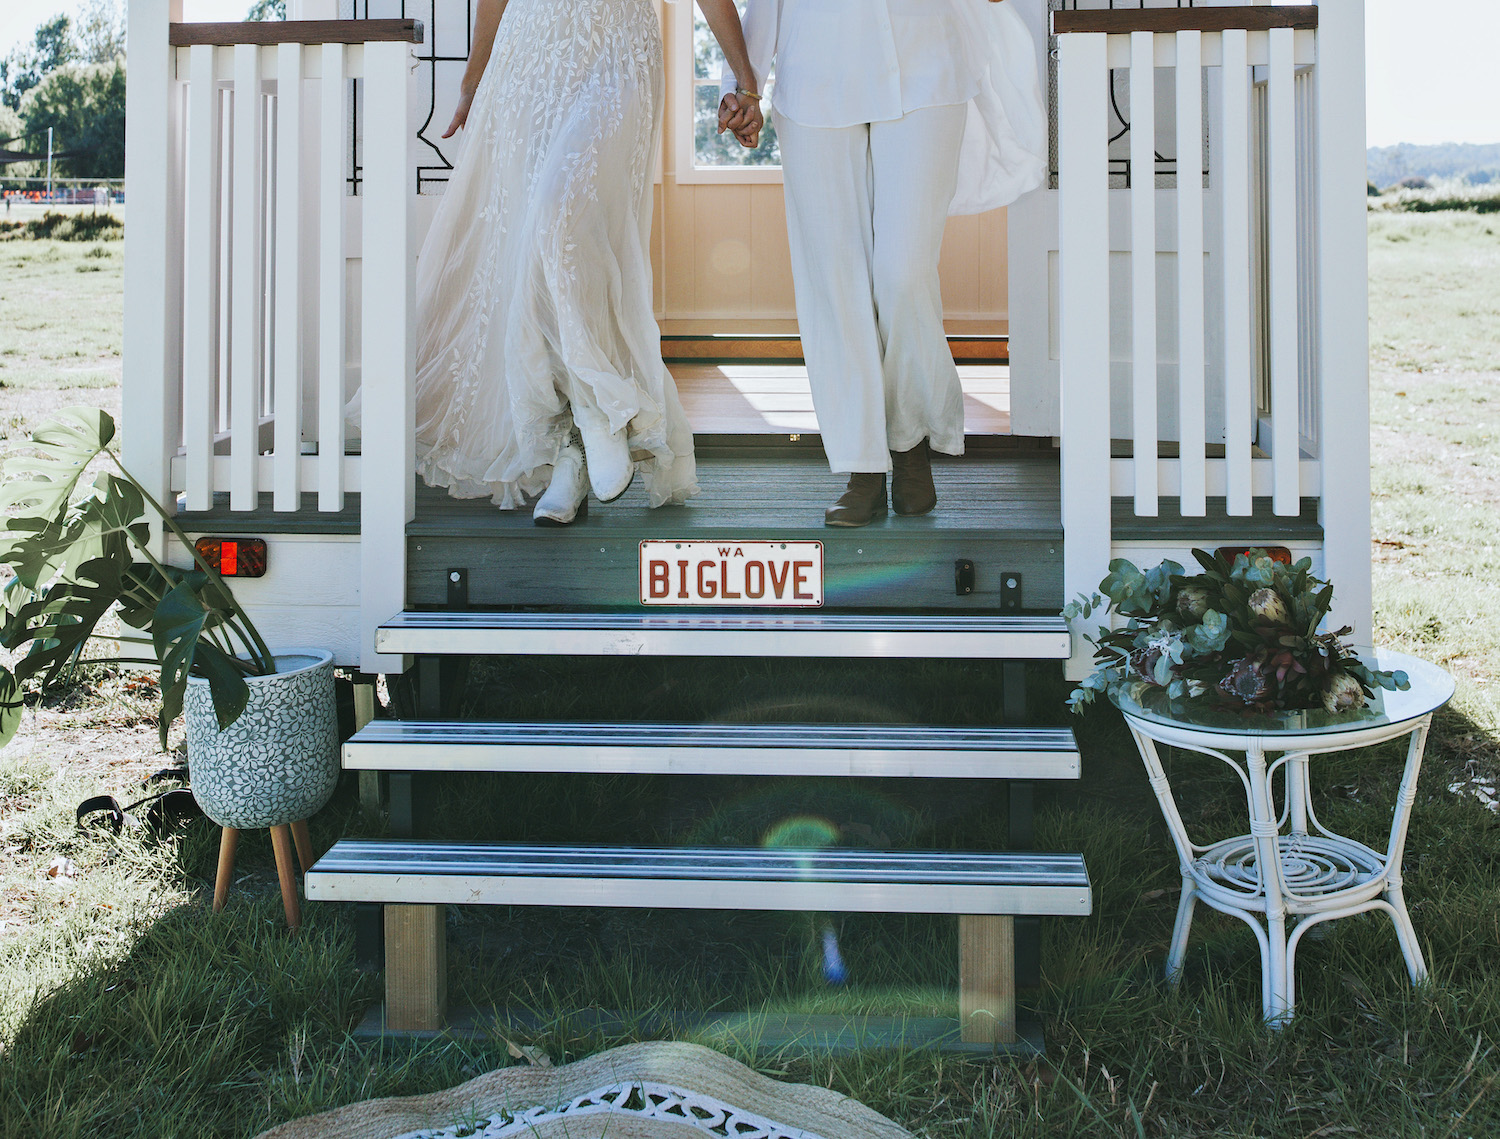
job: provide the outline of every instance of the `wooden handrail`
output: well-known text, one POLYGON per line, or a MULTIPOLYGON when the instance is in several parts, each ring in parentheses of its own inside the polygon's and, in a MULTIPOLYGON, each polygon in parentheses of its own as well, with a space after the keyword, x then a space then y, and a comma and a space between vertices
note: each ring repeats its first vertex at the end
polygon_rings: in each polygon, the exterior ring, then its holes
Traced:
POLYGON ((1315 29, 1319 26, 1319 8, 1315 5, 1282 5, 1278 6, 1245 6, 1222 8, 1193 8, 1063 11, 1053 12, 1053 30, 1055 34, 1078 33, 1102 33, 1121 34, 1140 31, 1156 32, 1249 30, 1256 31, 1282 28, 1315 29))
POLYGON ((206 45, 212 46, 302 44, 392 42, 424 43, 424 26, 419 20, 403 19, 212 22, 184 22, 170 24, 169 43, 175 47, 206 45))

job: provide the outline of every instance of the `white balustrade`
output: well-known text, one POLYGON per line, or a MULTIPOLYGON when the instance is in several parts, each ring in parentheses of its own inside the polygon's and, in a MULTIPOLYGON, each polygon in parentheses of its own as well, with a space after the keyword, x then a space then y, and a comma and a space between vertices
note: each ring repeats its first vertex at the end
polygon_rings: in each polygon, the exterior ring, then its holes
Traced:
POLYGON ((410 39, 421 34, 411 21, 182 27, 180 0, 132 0, 128 156, 132 216, 128 234, 124 400, 128 460, 163 506, 196 511, 340 512, 362 491, 359 592, 365 620, 362 666, 373 672, 392 666, 374 653, 373 627, 405 607, 405 525, 414 507, 412 199, 407 123, 413 77, 410 39), (362 197, 351 193, 349 121, 355 80, 365 80, 362 197), (378 458, 367 469, 349 449, 345 410, 355 382, 362 384, 364 452, 378 458), (351 279, 358 289, 359 312, 347 307, 351 279))
MULTIPOLYGON (((1328 291, 1319 266, 1327 263, 1322 163, 1326 161, 1327 95, 1320 80, 1321 30, 1276 25, 1275 7, 1244 7, 1244 18, 1219 7, 1165 21, 1144 14, 1136 23, 1177 25, 1170 31, 1138 30, 1127 12, 1058 15, 1059 304, 1065 588, 1069 594, 1094 589, 1112 555, 1111 497, 1126 498, 1137 517, 1157 516, 1168 496, 1182 518, 1206 516, 1211 498, 1222 498, 1228 515, 1250 515, 1256 498, 1269 498, 1274 515, 1297 516, 1304 500, 1328 488, 1328 291), (1110 191, 1109 86, 1128 91, 1129 187, 1110 191), (1157 267, 1168 256, 1175 261, 1175 311, 1161 311, 1168 283, 1157 267), (1175 155, 1175 188, 1159 184, 1158 163, 1175 155), (1110 276, 1110 262, 1128 254, 1129 272, 1110 276), (1164 88, 1173 126, 1158 126, 1164 88), (1206 183, 1201 158, 1207 136, 1211 151, 1206 183), (1111 422, 1111 395, 1124 411, 1111 422)), ((1352 24, 1344 9, 1359 0, 1333 0, 1318 7, 1352 24)), ((1354 410, 1358 419, 1365 378, 1349 368, 1341 383, 1360 386, 1354 410)))
MULTIPOLYGON (((359 454, 348 454, 345 409, 358 373, 360 340, 351 341, 348 328, 399 320, 407 297, 388 313, 394 291, 388 276, 362 293, 364 313, 347 309, 347 277, 378 272, 358 258, 389 245, 406 257, 406 176, 378 203, 351 195, 348 140, 352 81, 365 78, 367 61, 383 54, 409 60, 409 44, 385 40, 377 43, 207 43, 164 49, 161 118, 182 140, 175 159, 161 162, 161 139, 132 170, 156 166, 165 185, 155 198, 179 202, 177 209, 132 212, 159 213, 164 239, 152 278, 132 303, 161 306, 164 286, 179 299, 159 314, 168 334, 177 336, 154 384, 142 382, 144 352, 131 353, 131 404, 156 389, 163 429, 151 443, 162 477, 163 501, 182 495, 186 509, 302 511, 305 495, 316 493, 316 511, 340 512, 362 483, 359 454), (349 219, 363 220, 363 248, 347 249, 349 219)), ((134 19, 160 8, 150 26, 159 40, 178 14, 163 0, 133 0, 134 19)), ((405 122, 408 78, 403 72, 391 96, 404 103, 395 121, 405 122)), ((136 80, 137 98, 152 86, 136 80)), ((133 269, 149 261, 137 255, 133 269)), ((143 190, 133 200, 152 200, 143 190)))

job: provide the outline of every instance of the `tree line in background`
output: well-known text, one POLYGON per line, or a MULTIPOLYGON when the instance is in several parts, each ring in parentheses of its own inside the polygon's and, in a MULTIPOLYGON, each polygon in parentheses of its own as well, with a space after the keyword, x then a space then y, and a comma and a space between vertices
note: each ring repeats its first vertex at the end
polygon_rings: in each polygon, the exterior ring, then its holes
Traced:
POLYGON ((1398 144, 1393 146, 1370 148, 1367 154, 1368 179, 1379 191, 1394 187, 1423 188, 1419 184, 1434 180, 1461 180, 1474 186, 1500 184, 1500 143, 1488 145, 1448 143, 1433 145, 1398 144))
MULTIPOLYGON (((123 177, 125 160, 126 47, 125 0, 85 0, 76 18, 62 13, 38 26, 31 43, 21 45, 0 61, 0 178, 36 177, 45 174, 45 158, 15 161, 17 155, 45 155, 50 127, 56 153, 54 172, 57 176, 86 179, 123 177)), ((256 0, 247 16, 248 20, 285 19, 285 0, 256 0)))

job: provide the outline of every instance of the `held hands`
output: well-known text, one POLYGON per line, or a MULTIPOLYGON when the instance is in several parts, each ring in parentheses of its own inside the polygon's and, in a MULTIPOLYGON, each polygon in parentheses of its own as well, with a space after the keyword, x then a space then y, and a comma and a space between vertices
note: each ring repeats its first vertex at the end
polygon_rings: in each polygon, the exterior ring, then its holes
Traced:
POLYGON ((754 149, 759 146, 761 133, 764 127, 764 116, 758 99, 746 97, 737 93, 729 93, 724 96, 719 107, 718 133, 729 131, 744 148, 754 149))
POLYGON ((460 98, 452 121, 442 137, 444 139, 450 138, 466 125, 475 92, 466 90, 461 92, 460 98))

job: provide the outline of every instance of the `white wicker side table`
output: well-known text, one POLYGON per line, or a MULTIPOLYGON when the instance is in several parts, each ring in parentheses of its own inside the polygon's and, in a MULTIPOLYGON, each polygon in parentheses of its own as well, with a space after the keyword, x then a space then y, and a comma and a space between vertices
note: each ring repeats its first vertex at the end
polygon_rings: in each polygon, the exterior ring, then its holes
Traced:
POLYGON ((1295 952, 1302 935, 1314 924, 1371 910, 1382 910, 1391 916, 1412 983, 1423 981, 1428 973, 1402 894, 1401 862, 1432 714, 1452 699, 1454 678, 1430 663, 1396 652, 1379 652, 1378 669, 1406 671, 1412 686, 1405 692, 1377 692, 1371 707, 1357 713, 1289 712, 1246 717, 1221 710, 1189 711, 1144 705, 1123 695, 1116 699, 1137 745, 1179 855, 1183 889, 1165 970, 1170 984, 1179 980, 1196 902, 1242 919, 1254 930, 1262 953, 1263 1018, 1275 1028, 1285 1024, 1293 1013, 1295 952), (1308 787, 1311 757, 1364 747, 1409 735, 1405 769, 1384 853, 1328 830, 1316 817, 1308 787), (1191 842, 1157 751, 1158 742, 1221 760, 1238 774, 1246 795, 1250 833, 1203 846, 1191 842), (1279 808, 1272 784, 1278 770, 1283 771, 1284 793, 1279 808))

